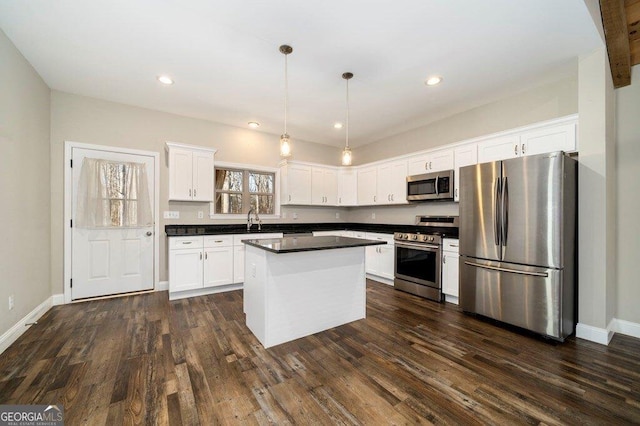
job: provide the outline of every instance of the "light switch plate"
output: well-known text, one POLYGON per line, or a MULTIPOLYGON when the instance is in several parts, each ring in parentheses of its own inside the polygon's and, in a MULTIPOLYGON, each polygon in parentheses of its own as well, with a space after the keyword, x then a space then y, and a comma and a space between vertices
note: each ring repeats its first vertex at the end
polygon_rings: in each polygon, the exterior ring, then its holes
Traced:
POLYGON ((164 216, 163 214, 164 219, 179 219, 179 211, 164 211, 164 216))
POLYGON ((203 219, 204 217, 204 212, 202 211, 198 211, 197 215, 198 219, 203 219))

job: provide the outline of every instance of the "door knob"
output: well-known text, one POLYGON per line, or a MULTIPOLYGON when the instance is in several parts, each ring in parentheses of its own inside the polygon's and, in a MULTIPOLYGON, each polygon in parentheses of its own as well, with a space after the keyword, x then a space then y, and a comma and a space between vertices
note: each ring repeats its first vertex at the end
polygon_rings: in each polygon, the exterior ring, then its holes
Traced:
POLYGON ((146 236, 151 236, 153 233, 151 231, 147 231, 149 232, 146 232, 146 236))

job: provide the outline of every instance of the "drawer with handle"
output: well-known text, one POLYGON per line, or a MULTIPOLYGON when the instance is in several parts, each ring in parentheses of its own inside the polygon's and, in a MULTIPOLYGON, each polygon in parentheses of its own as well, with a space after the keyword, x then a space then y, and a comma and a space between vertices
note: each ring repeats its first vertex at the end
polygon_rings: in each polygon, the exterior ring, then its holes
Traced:
POLYGON ((169 237, 169 249, 176 249, 199 248, 203 247, 203 236, 190 236, 188 237, 169 237))
POLYGON ((214 247, 233 246, 233 235, 209 235, 204 237, 204 247, 214 247))

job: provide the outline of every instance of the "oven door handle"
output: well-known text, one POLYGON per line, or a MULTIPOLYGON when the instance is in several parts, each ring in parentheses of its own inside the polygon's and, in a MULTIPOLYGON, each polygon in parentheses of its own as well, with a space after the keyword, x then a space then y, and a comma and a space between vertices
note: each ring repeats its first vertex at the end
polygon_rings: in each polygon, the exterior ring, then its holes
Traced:
POLYGON ((440 249, 440 246, 433 245, 415 244, 403 242, 401 243, 397 242, 395 243, 396 247, 403 247, 416 249, 426 251, 436 251, 440 249))

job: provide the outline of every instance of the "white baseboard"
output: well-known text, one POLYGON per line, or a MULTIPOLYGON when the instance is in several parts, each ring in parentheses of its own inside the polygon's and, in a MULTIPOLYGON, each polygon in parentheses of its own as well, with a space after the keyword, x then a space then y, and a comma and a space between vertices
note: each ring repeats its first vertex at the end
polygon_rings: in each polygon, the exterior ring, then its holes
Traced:
POLYGON ((238 284, 234 284, 216 287, 212 287, 192 290, 183 291, 179 292, 169 293, 169 299, 170 301, 186 298, 206 295, 230 291, 238 290, 243 288, 243 282, 238 284))
POLYGON ((61 305, 65 303, 64 296, 64 294, 54 294, 52 297, 52 305, 54 306, 61 305))
POLYGON ((0 354, 3 352, 21 336, 29 327, 24 324, 32 323, 36 321, 53 306, 54 298, 59 299, 64 297, 61 295, 55 295, 48 298, 20 320, 0 337, 0 354))
POLYGON ((159 281, 158 284, 155 289, 157 291, 168 291, 169 289, 169 282, 167 281, 159 281))
POLYGON ((445 300, 447 303, 451 303, 457 305, 459 305, 459 298, 455 296, 445 294, 445 300))
POLYGON ((614 324, 614 320, 612 320, 609 325, 606 329, 592 326, 581 323, 578 323, 576 327, 576 337, 604 345, 608 345, 610 341, 614 334, 613 326, 614 324))
POLYGON ((378 276, 367 273, 366 278, 380 283, 392 286, 394 286, 394 282, 393 280, 378 276))
POLYGON ((613 330, 614 332, 637 338, 640 338, 640 324, 624 320, 618 319, 614 319, 613 324, 613 330))

